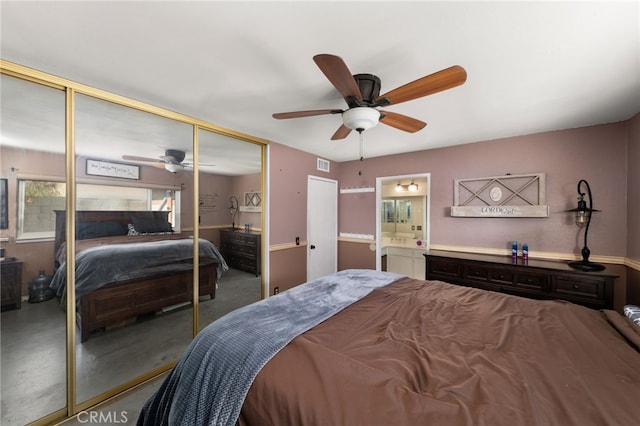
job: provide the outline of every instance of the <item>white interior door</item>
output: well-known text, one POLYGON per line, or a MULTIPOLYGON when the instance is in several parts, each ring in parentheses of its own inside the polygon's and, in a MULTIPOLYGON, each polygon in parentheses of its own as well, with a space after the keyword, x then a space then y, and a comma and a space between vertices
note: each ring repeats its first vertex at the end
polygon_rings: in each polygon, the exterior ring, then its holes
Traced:
POLYGON ((307 281, 338 271, 337 270, 337 181, 313 176, 308 176, 307 207, 307 281))

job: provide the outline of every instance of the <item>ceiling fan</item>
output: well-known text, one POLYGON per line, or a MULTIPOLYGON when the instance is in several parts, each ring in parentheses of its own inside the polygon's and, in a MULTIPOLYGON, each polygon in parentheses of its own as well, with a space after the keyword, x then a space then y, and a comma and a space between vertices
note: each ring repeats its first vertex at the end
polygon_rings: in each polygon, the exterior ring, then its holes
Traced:
POLYGON ((379 109, 381 107, 397 104, 440 92, 461 85, 466 81, 467 75, 465 69, 458 65, 453 66, 423 77, 381 95, 379 94, 381 86, 379 77, 371 74, 359 74, 353 75, 340 57, 329 54, 320 54, 313 57, 315 63, 344 98, 348 106, 347 110, 335 109, 326 109, 276 113, 271 116, 277 119, 285 119, 330 114, 342 114, 343 123, 332 136, 332 140, 345 139, 353 129, 360 133, 376 125, 380 122, 403 131, 413 133, 425 127, 426 123, 405 115, 379 109))
POLYGON ((193 163, 184 162, 185 152, 180 150, 171 149, 167 149, 164 156, 157 157, 158 159, 128 155, 123 155, 121 159, 125 160, 141 162, 152 162, 154 167, 161 168, 173 173, 184 170, 186 168, 193 168, 193 163))

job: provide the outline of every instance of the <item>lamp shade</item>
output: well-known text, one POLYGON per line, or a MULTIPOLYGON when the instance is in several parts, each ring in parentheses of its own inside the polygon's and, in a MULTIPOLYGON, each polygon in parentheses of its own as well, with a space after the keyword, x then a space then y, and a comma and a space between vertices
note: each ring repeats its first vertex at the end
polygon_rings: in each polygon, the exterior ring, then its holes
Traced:
POLYGON ((347 128, 361 132, 377 125, 380 117, 380 113, 376 108, 362 107, 357 107, 346 110, 342 113, 343 123, 347 128))

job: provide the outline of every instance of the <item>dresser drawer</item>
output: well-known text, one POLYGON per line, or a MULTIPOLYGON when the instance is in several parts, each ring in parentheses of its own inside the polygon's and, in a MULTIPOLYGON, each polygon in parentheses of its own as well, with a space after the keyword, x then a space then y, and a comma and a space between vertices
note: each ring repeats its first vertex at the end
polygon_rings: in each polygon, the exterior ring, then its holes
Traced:
POLYGON ((488 282, 489 278, 489 273, 490 269, 486 267, 471 264, 463 266, 462 278, 465 280, 469 280, 483 282, 488 282))
POLYGON ((230 233, 228 237, 228 241, 233 244, 242 245, 254 248, 257 246, 257 239, 253 236, 245 235, 238 233, 230 233))
POLYGON ((514 281, 514 277, 515 275, 513 271, 506 270, 502 269, 498 270, 499 269, 490 269, 488 275, 489 280, 493 283, 513 285, 514 281))
POLYGON ((600 300, 604 300, 605 296, 606 281, 601 279, 596 279, 588 277, 563 275, 554 276, 554 291, 559 294, 570 296, 600 300))
POLYGON ((515 277, 515 281, 514 285, 519 288, 534 290, 545 291, 549 291, 549 283, 548 274, 543 272, 527 271, 518 271, 515 277))
POLYGON ((460 273, 461 265, 454 261, 428 258, 426 264, 426 280, 436 280, 459 279, 460 273))

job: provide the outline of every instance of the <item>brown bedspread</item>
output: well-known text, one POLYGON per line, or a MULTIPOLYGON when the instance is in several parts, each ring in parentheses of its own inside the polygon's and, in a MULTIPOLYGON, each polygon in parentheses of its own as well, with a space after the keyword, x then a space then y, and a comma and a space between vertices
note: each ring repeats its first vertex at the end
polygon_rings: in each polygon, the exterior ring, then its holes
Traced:
POLYGON ((560 425, 632 425, 640 422, 640 349, 632 341, 640 342, 640 330, 625 318, 613 311, 601 312, 564 302, 537 301, 434 281, 428 282, 406 278, 374 292, 328 320, 293 340, 262 369, 249 391, 239 419, 241 425, 560 425))

